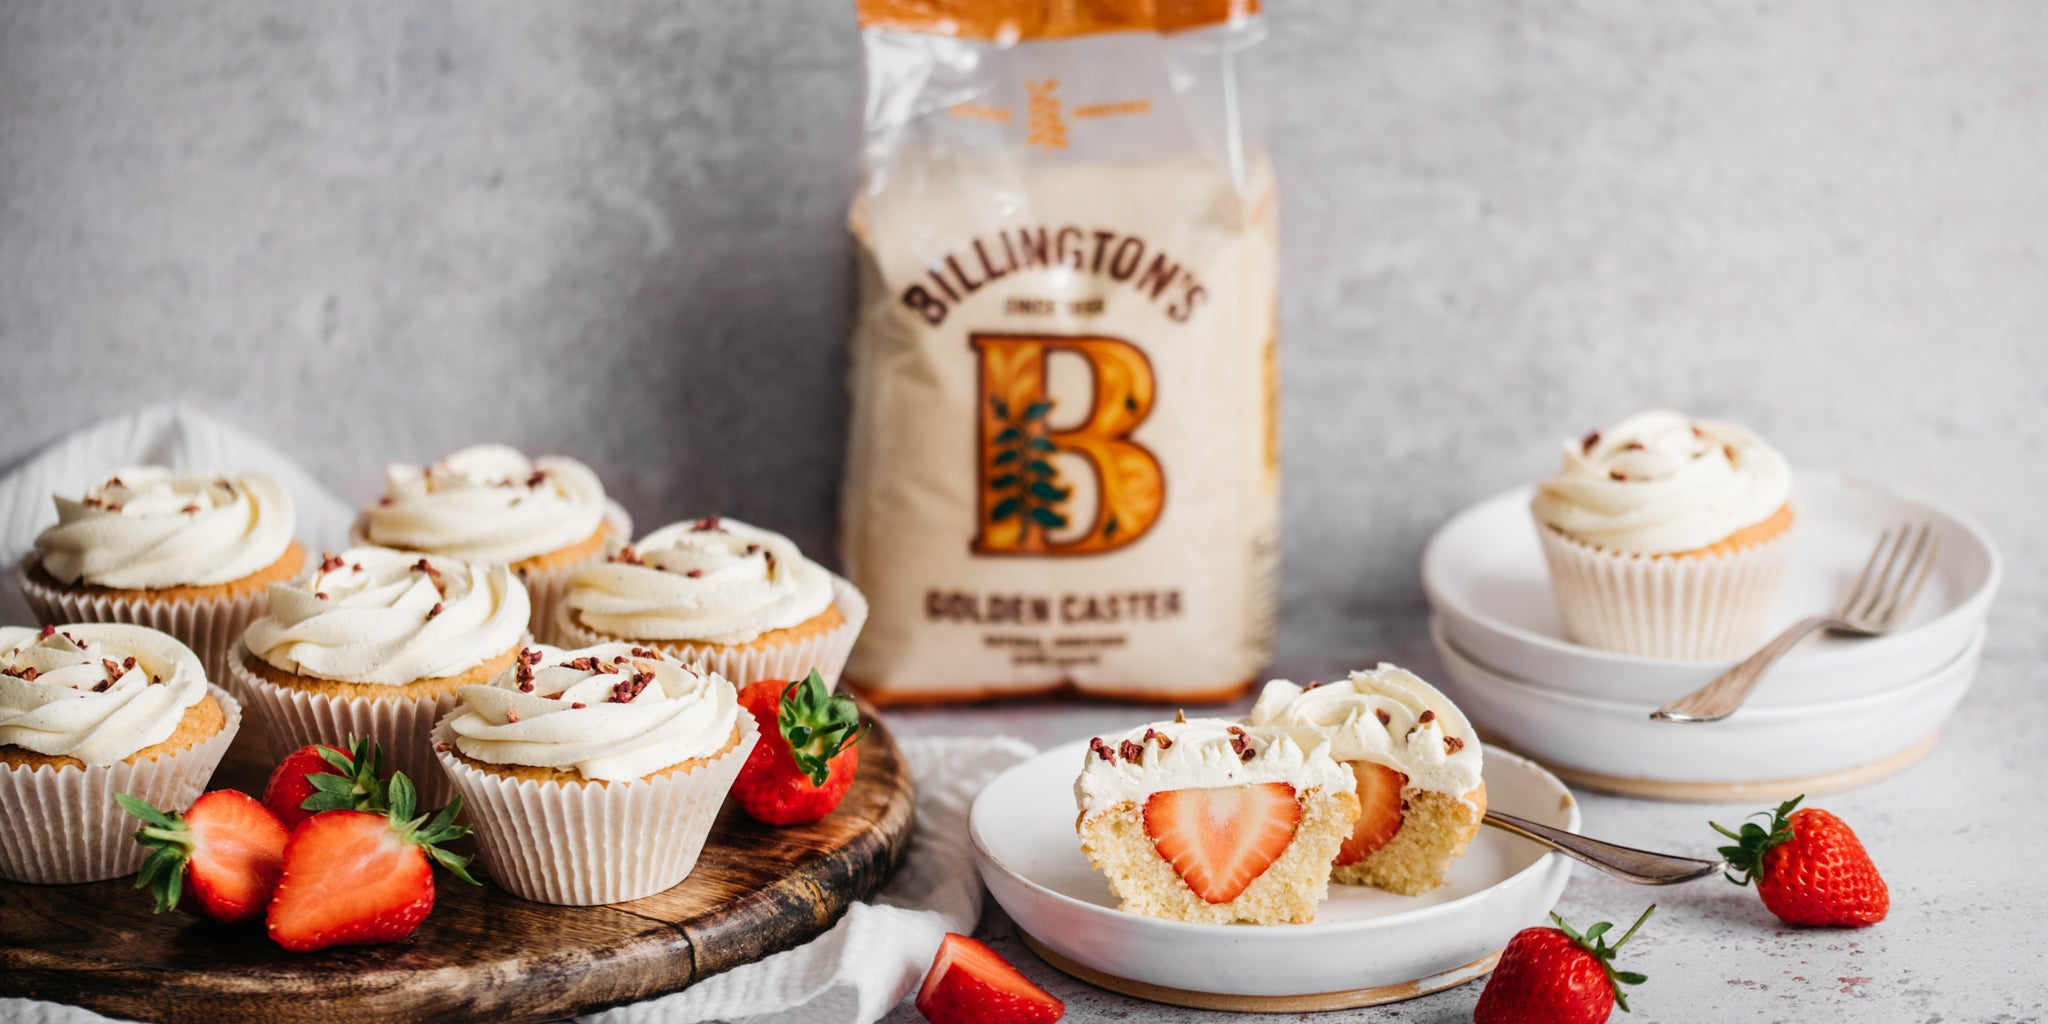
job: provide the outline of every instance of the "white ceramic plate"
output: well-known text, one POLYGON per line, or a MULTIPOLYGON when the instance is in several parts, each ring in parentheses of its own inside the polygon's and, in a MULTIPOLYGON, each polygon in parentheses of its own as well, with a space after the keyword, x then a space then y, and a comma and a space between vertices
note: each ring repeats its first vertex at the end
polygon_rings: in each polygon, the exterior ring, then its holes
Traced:
MULTIPOLYGON (((1749 701, 1755 707, 1801 705, 1873 694, 1923 679, 1954 661, 1981 629, 2001 575, 2000 560, 1988 536, 1966 517, 1931 499, 1832 474, 1801 472, 1795 490, 1794 554, 1770 629, 1772 634, 1799 618, 1831 610, 1856 578, 1881 531, 1907 520, 1931 522, 1942 539, 1934 573, 1902 627, 1883 637, 1867 639, 1816 637, 1793 649, 1749 701)), ((1446 636, 1475 661, 1523 681, 1588 697, 1660 705, 1714 679, 1734 661, 1694 661, 1639 657, 1576 645, 1565 639, 1528 505, 1532 489, 1524 488, 1481 501, 1445 523, 1426 546, 1421 567, 1425 591, 1446 636)))
MULTIPOLYGON (((1569 861, 1524 840, 1484 826, 1437 891, 1415 898, 1333 883, 1330 898, 1311 924, 1267 926, 1191 924, 1125 913, 1079 849, 1073 786, 1087 747, 1078 742, 1049 750, 997 777, 977 796, 968 823, 981 874, 991 893, 1022 929, 1061 957, 1111 977, 1188 992, 1261 997, 1301 996, 1408 984, 1432 978, 1492 956, 1521 928, 1541 921, 1560 896, 1570 873, 1569 861)), ((1579 826, 1579 808, 1559 780, 1525 758, 1488 748, 1484 776, 1492 807, 1575 832, 1579 826)))
MULTIPOLYGON (((1874 695, 1787 707, 1745 706, 1723 722, 1704 724, 1657 723, 1646 716, 1659 705, 1653 700, 1619 702, 1593 699, 1532 684, 1480 663, 1448 637, 1441 620, 1432 620, 1431 633, 1448 674, 1438 683, 1487 737, 1561 769, 1628 779, 1689 783, 1746 783, 1833 776, 1898 755, 1934 734, 1961 700, 1975 675, 1985 636, 1981 625, 1961 653, 1929 675, 1874 695)), ((1767 677, 1759 689, 1767 690, 1776 681, 1767 677)))

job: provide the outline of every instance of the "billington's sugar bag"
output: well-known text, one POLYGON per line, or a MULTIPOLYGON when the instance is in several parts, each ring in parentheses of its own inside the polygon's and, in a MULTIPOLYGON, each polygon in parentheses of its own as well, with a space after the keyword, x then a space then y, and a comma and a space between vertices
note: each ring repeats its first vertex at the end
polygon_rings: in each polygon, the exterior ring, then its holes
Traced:
POLYGON ((846 677, 882 701, 964 699, 1074 688, 1090 694, 1191 701, 1235 695, 1270 656, 1276 595, 1278 490, 1275 191, 1246 57, 1262 35, 1255 0, 1093 0, 1077 3, 970 0, 859 0, 868 71, 864 181, 849 216, 860 264, 860 307, 852 360, 853 419, 841 543, 853 579, 871 600, 872 614, 846 677))

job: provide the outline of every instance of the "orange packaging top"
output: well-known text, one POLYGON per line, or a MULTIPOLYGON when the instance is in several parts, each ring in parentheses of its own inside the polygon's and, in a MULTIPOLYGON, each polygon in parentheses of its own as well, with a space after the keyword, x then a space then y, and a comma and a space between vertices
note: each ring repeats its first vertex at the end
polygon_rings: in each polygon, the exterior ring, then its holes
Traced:
POLYGON ((1259 14, 1262 0, 855 0, 861 28, 923 33, 993 41, 1047 40, 1116 32, 1146 31, 1164 33, 1200 28, 1259 14))

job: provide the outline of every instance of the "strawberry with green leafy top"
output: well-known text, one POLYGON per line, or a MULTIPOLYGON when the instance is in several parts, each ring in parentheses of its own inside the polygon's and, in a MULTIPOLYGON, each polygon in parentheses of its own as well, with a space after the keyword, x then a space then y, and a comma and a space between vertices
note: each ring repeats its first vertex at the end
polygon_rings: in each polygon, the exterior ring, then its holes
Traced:
POLYGON ((267 928, 272 939, 291 951, 307 951, 348 944, 372 944, 396 941, 412 933, 432 910, 435 892, 431 866, 437 863, 470 884, 477 884, 467 871, 468 857, 454 854, 436 845, 469 834, 469 828, 453 824, 462 804, 459 796, 437 815, 413 817, 418 797, 410 780, 400 771, 388 783, 389 809, 380 813, 341 809, 318 812, 295 829, 284 849, 282 874, 267 913, 267 928))
POLYGON ((1655 909, 1652 904, 1612 947, 1603 940, 1611 925, 1602 921, 1579 934, 1554 913, 1550 915, 1557 927, 1529 927, 1517 933, 1503 951, 1474 1009, 1475 1024, 1603 1024, 1616 1006, 1629 1012, 1623 986, 1644 983, 1644 974, 1616 971, 1611 962, 1615 953, 1634 935, 1655 909))
POLYGON ((217 790, 202 794, 183 814, 168 813, 126 793, 114 795, 122 808, 144 822, 135 839, 150 851, 135 886, 152 890, 158 914, 184 905, 190 912, 230 925, 262 918, 277 885, 288 835, 284 826, 257 800, 237 790, 217 790))
POLYGON ((347 752, 325 745, 310 745, 299 749, 281 760, 266 783, 262 801, 289 830, 319 811, 339 809, 370 811, 383 807, 387 796, 383 779, 381 751, 372 739, 352 739, 347 752))
POLYGON ((829 814, 839 803, 856 775, 858 760, 857 743, 868 730, 851 696, 829 694, 819 673, 814 669, 801 681, 764 680, 749 685, 739 693, 739 704, 754 716, 761 735, 730 792, 743 811, 759 822, 776 826, 812 823, 829 814))
POLYGON ((1782 920, 1795 925, 1865 927, 1881 920, 1888 914, 1889 890, 1853 830, 1832 813, 1816 808, 1797 809, 1803 795, 1751 817, 1769 817, 1769 828, 1747 821, 1737 833, 1710 822, 1714 829, 1737 843, 1717 849, 1731 867, 1726 877, 1741 886, 1754 882, 1765 907, 1782 920))

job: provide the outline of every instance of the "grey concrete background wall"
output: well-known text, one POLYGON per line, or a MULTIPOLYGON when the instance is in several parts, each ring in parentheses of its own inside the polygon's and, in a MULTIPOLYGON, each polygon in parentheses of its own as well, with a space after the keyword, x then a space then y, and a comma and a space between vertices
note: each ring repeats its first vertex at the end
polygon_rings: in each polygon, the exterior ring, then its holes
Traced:
MULTIPOLYGON (((142 4, 103 0, 13 0, 0 6, 0 359, 10 398, 0 465, 138 400, 184 397, 266 434, 352 498, 373 493, 382 464, 488 438, 585 457, 645 525, 711 509, 785 527, 809 548, 829 550, 846 402, 841 381, 850 294, 843 207, 854 181, 861 72, 850 2, 657 0, 142 4)), ((1623 0, 1282 2, 1269 6, 1273 142, 1285 186, 1286 652, 1340 657, 1421 606, 1414 561, 1430 528, 1464 503, 1548 471, 1556 439, 1660 403, 1750 422, 1805 466, 1837 468, 1940 493, 1988 522, 2012 561, 2007 603, 2048 600, 2048 457, 2048 6, 2028 0, 1642 3, 1623 0)))

